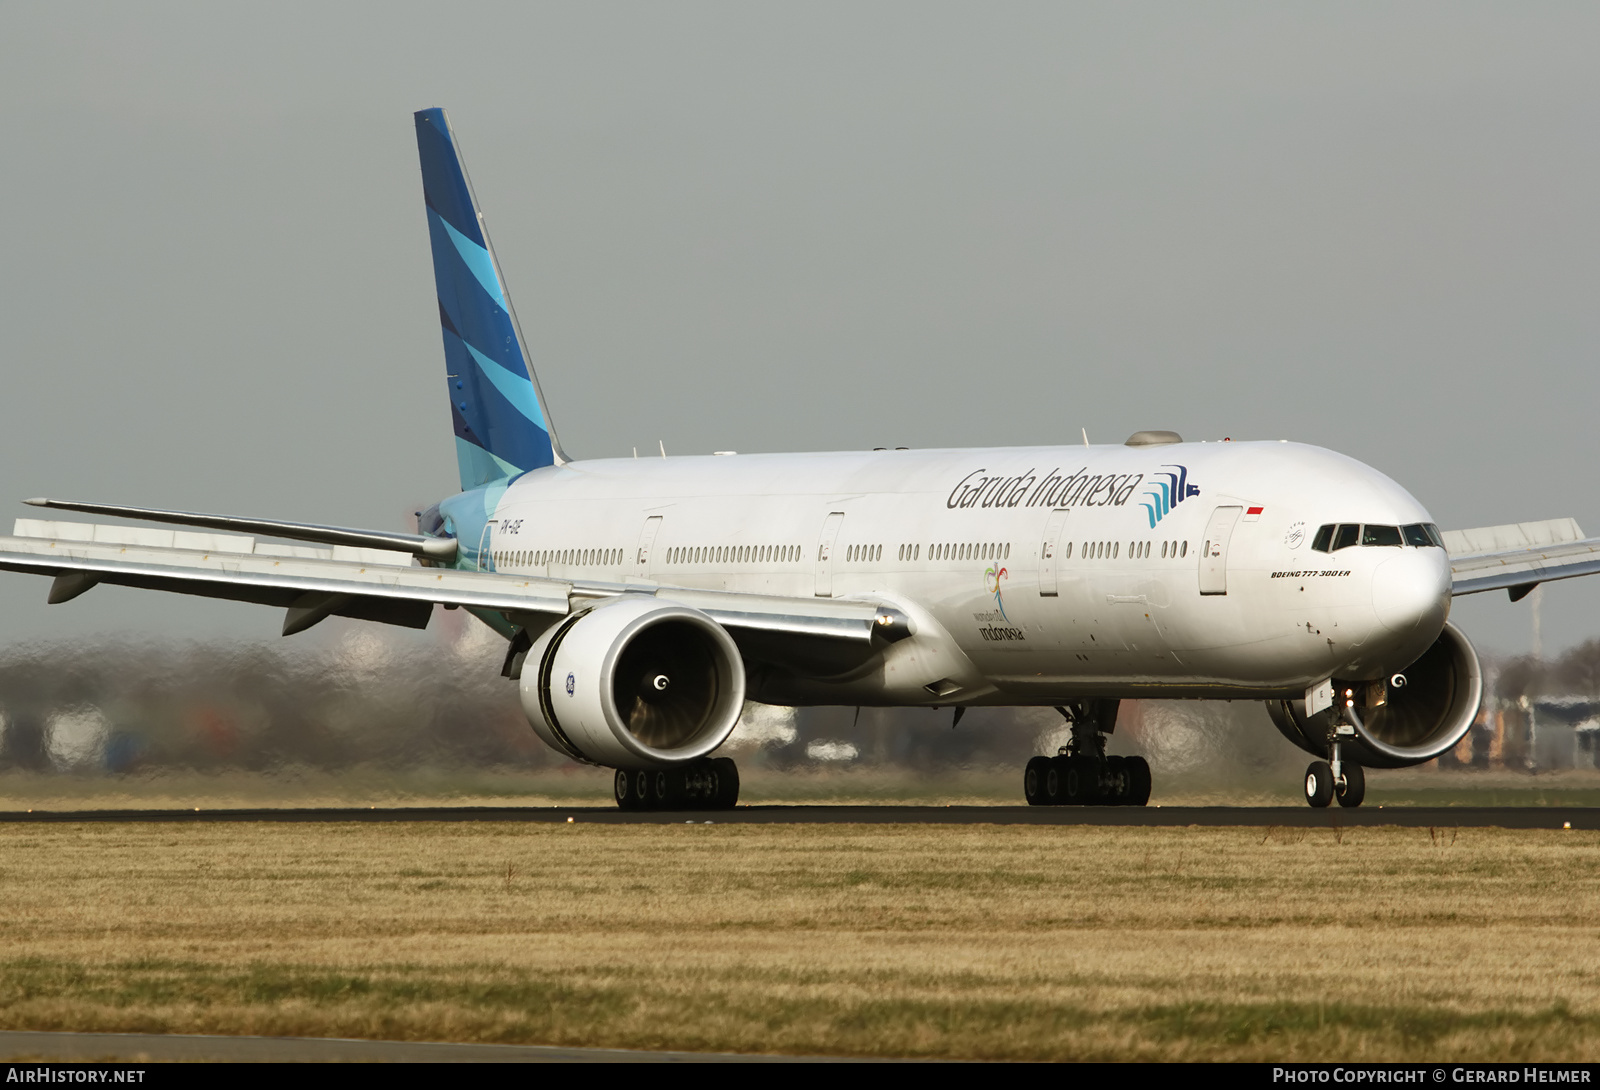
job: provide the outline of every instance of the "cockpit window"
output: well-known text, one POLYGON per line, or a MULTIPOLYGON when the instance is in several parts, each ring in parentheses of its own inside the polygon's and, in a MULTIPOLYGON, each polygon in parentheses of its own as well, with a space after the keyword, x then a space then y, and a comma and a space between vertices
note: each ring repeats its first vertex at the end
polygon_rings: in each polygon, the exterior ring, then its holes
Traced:
POLYGON ((1311 548, 1321 552, 1331 552, 1359 544, 1365 546, 1398 546, 1402 544, 1420 548, 1431 547, 1445 548, 1442 536, 1436 524, 1411 524, 1403 527, 1353 524, 1324 524, 1316 531, 1311 548))

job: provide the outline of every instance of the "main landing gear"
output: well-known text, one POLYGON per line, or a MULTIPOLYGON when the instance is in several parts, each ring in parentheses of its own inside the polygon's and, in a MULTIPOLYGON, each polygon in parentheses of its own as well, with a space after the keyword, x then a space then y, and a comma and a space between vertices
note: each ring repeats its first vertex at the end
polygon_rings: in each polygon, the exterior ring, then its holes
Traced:
POLYGON ((1354 761, 1342 758, 1342 739, 1353 735, 1353 728, 1347 723, 1339 722, 1330 728, 1329 741, 1330 761, 1315 760, 1308 766, 1304 786, 1304 793, 1307 803, 1314 808, 1326 808, 1336 797, 1341 807, 1351 808, 1359 807, 1364 799, 1366 785, 1363 767, 1354 761))
POLYGON ((1143 757, 1106 756, 1104 738, 1114 730, 1119 701, 1113 700, 1088 700, 1057 708, 1071 727, 1071 741, 1055 756, 1032 757, 1025 769, 1024 792, 1029 805, 1146 805, 1151 789, 1151 772, 1143 757))
POLYGON ((614 795, 619 809, 632 811, 728 810, 736 806, 739 790, 739 777, 735 762, 729 758, 710 758, 675 768, 650 770, 615 770, 614 795))

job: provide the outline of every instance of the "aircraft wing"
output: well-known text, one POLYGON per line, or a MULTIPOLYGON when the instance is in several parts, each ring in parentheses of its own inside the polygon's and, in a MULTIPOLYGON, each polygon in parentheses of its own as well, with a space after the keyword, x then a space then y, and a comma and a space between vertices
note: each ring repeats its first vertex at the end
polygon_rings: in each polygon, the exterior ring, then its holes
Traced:
POLYGON ((328 548, 264 543, 247 536, 28 519, 18 519, 11 538, 0 537, 0 569, 52 576, 49 602, 64 602, 102 583, 263 604, 286 609, 283 633, 290 636, 334 615, 418 628, 425 627, 435 604, 500 615, 510 624, 540 628, 540 616, 561 617, 597 599, 624 594, 643 594, 677 602, 705 612, 736 636, 844 643, 865 650, 876 642, 910 635, 908 620, 897 611, 871 602, 755 595, 641 584, 558 580, 525 575, 412 565, 413 552, 337 545, 328 548))
POLYGON ((1443 532, 1443 536, 1452 567, 1452 594, 1458 596, 1506 588, 1512 601, 1520 600, 1540 583, 1600 573, 1600 538, 1586 538, 1575 520, 1568 518, 1443 532))

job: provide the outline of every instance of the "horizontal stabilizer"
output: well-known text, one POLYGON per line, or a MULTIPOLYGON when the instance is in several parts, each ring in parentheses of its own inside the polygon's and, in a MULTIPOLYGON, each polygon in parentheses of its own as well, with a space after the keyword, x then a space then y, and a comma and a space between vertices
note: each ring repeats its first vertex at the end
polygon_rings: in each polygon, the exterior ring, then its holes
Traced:
POLYGON ((257 534, 334 546, 393 551, 434 560, 448 561, 456 557, 457 545, 455 539, 397 532, 348 528, 273 520, 38 498, 23 501, 33 506, 230 532, 236 534, 257 534))

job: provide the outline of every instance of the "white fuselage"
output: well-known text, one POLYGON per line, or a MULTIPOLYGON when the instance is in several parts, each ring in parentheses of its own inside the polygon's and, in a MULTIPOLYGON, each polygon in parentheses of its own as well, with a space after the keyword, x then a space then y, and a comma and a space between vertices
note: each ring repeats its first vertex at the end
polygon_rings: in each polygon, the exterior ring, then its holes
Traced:
POLYGON ((1417 524, 1430 516, 1407 491, 1368 466, 1324 449, 1283 442, 1216 442, 1151 446, 1037 447, 595 460, 532 471, 490 498, 480 566, 565 579, 642 583, 800 597, 868 598, 893 604, 913 618, 917 635, 887 648, 870 667, 842 677, 756 681, 752 696, 787 703, 916 704, 1054 704, 1081 696, 1263 697, 1300 695, 1320 679, 1384 676, 1408 665, 1435 641, 1449 612, 1451 572, 1443 548, 1405 546, 1313 551, 1313 535, 1326 523, 1417 524))

